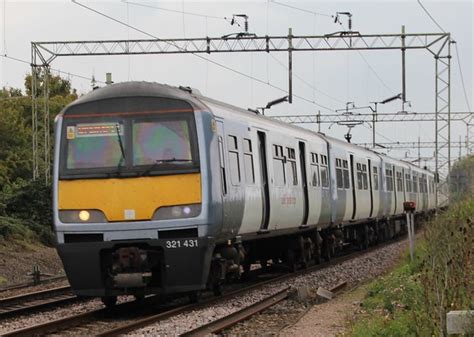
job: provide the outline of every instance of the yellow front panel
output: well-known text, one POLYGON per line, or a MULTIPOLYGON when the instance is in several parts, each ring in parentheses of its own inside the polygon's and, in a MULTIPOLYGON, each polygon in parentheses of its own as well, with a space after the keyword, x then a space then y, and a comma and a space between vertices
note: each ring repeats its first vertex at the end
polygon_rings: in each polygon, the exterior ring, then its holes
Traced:
POLYGON ((109 221, 125 221, 125 210, 134 210, 136 220, 150 220, 155 210, 162 206, 166 206, 201 203, 201 178, 199 173, 187 174, 119 179, 95 179, 59 180, 58 198, 59 210, 66 210, 95 209, 101 210, 109 221))

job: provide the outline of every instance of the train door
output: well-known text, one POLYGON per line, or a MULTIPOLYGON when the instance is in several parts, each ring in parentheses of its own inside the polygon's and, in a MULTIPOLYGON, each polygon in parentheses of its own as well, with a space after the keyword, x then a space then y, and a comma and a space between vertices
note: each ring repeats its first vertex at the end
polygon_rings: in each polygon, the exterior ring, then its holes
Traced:
POLYGON ((368 174, 369 186, 368 186, 370 193, 370 208, 369 217, 372 217, 373 215, 374 203, 373 197, 372 178, 372 168, 371 161, 372 160, 368 159, 368 174))
MULTIPOLYGON (((225 223, 229 215, 228 194, 228 190, 229 186, 227 170, 228 170, 226 163, 227 161, 225 156, 224 131, 224 126, 222 121, 217 120, 217 125, 218 147, 219 154, 220 172, 221 184, 222 200, 223 208, 222 206, 223 212, 222 216, 223 218, 223 223, 225 223)), ((223 231, 225 230, 223 227, 223 231)))
POLYGON ((406 189, 405 174, 405 168, 403 168, 402 170, 401 177, 402 181, 402 185, 403 197, 404 195, 403 201, 406 202, 408 198, 407 192, 406 189))
POLYGON ((270 214, 270 199, 269 188, 267 163, 266 144, 266 134, 261 131, 257 131, 258 139, 258 149, 261 177, 262 208, 262 220, 260 230, 263 231, 269 230, 268 229, 270 214))
POLYGON ((219 159, 220 165, 221 181, 222 195, 225 197, 227 193, 227 180, 225 160, 224 153, 223 126, 222 122, 218 121, 217 124, 218 141, 219 159))
POLYGON ((394 210, 392 214, 396 214, 397 210, 397 188, 398 190, 396 175, 396 169, 395 165, 392 165, 392 182, 394 197, 395 198, 394 205, 394 210))
POLYGON ((306 160, 305 143, 300 141, 299 144, 300 163, 301 171, 302 182, 303 192, 303 217, 302 224, 303 226, 307 224, 308 218, 308 188, 307 179, 306 164, 306 160))
POLYGON ((351 173, 352 187, 353 205, 352 215, 351 219, 355 219, 356 211, 356 193, 354 167, 354 155, 352 154, 350 154, 350 167, 351 173))

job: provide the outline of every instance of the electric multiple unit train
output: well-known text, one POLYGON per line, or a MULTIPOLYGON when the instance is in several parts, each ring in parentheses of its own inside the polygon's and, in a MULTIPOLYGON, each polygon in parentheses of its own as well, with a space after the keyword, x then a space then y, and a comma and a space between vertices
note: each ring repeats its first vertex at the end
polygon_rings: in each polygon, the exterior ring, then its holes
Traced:
POLYGON ((417 214, 426 214, 435 209, 435 183, 433 174, 415 166, 309 130, 280 122, 206 97, 191 89, 144 82, 129 82, 107 86, 83 96, 68 106, 57 116, 54 163, 54 219, 58 251, 73 290, 79 296, 101 296, 105 304, 112 305, 120 294, 132 294, 138 297, 151 293, 165 294, 180 293, 198 294, 202 289, 211 288, 218 294, 224 282, 238 279, 254 264, 280 263, 296 269, 322 257, 328 259, 342 244, 349 243, 364 247, 404 231, 403 202, 414 201, 417 214))

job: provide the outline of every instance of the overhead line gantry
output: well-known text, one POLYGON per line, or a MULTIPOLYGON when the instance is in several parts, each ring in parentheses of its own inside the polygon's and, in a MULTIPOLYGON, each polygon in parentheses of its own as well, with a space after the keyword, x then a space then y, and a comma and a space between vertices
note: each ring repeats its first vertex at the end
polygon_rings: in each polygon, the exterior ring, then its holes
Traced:
MULTIPOLYGON (((363 34, 353 31, 339 32, 323 35, 293 35, 291 28, 286 36, 266 36, 244 35, 218 37, 163 39, 113 40, 58 41, 31 42, 32 91, 33 109, 32 115, 33 123, 33 179, 40 178, 40 166, 44 167, 44 179, 49 182, 51 173, 49 151, 50 147, 49 132, 49 89, 47 85, 50 65, 57 57, 165 54, 206 54, 244 52, 286 52, 288 56, 288 102, 292 102, 293 95, 292 74, 293 62, 292 57, 294 52, 310 51, 314 52, 329 51, 370 50, 401 51, 402 97, 406 100, 405 79, 405 52, 411 50, 427 50, 434 59, 435 71, 435 109, 434 113, 436 154, 436 172, 438 176, 449 177, 451 162, 450 142, 451 104, 450 70, 451 52, 451 33, 406 33, 403 26, 400 34, 363 34), (38 75, 42 70, 44 75, 43 95, 44 99, 43 114, 43 126, 44 138, 43 143, 44 157, 40 156, 38 102, 38 75)), ((438 187, 438 191, 444 190, 438 187)))

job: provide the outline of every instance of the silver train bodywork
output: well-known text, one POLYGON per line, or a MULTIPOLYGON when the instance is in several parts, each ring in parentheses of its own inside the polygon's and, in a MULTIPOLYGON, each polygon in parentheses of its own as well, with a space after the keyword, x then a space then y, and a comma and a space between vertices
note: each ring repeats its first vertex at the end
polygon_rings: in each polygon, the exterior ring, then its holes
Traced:
MULTIPOLYGON (((110 297, 125 294, 193 292, 212 287, 217 293, 223 283, 240 277, 253 263, 282 262, 291 265, 306 265, 311 259, 328 258, 341 245, 348 242, 365 246, 401 232, 404 219, 403 202, 416 201, 416 214, 425 215, 435 211, 435 181, 432 173, 406 162, 397 160, 309 130, 277 121, 203 96, 186 88, 177 88, 153 83, 131 82, 111 85, 86 95, 65 109, 56 119, 56 145, 54 179, 54 218, 59 252, 74 290, 79 295, 110 297), (66 127, 77 114, 92 104, 100 115, 102 107, 110 115, 111 110, 98 103, 116 98, 124 99, 151 99, 150 106, 158 108, 164 99, 189 105, 195 128, 199 162, 195 171, 200 173, 200 213, 188 218, 158 220, 150 219, 112 221, 105 216, 102 222, 66 222, 61 219, 61 192, 59 186, 63 180, 78 182, 85 179, 92 185, 97 177, 78 174, 70 176, 62 171, 66 127), (128 255, 138 250, 148 259, 159 259, 153 267, 133 266, 136 270, 124 270, 111 275, 108 259, 125 249, 128 255), (140 278, 153 273, 158 281, 145 282, 140 278), (190 239, 195 239, 198 247, 181 246, 190 239)), ((145 179, 131 167, 127 175, 110 178, 101 175, 99 179, 145 179)), ((116 110, 125 109, 134 115, 133 103, 115 106, 116 110)), ((176 190, 186 195, 188 186, 176 185, 176 190)), ((170 176, 175 173, 156 171, 157 176, 170 176)), ((128 191, 114 191, 126 199, 128 191)))

